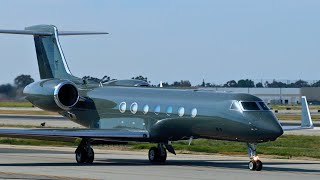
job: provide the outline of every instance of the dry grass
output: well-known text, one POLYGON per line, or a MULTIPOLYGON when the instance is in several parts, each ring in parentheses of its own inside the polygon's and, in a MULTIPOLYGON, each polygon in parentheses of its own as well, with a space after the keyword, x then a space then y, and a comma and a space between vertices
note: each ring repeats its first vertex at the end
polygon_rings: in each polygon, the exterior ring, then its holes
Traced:
MULTIPOLYGON (((280 120, 295 120, 300 121, 301 119, 301 115, 292 115, 280 114, 276 114, 277 118, 280 120)), ((320 115, 311 115, 313 121, 320 121, 320 115)))
MULTIPOLYGON (((301 105, 269 105, 269 107, 275 110, 286 110, 287 108, 291 108, 291 110, 301 110, 301 105)), ((318 110, 320 109, 320 105, 309 105, 309 109, 312 110, 318 110)))
POLYGON ((59 115, 58 113, 46 111, 38 110, 37 111, 33 110, 0 110, 0 114, 11 114, 26 115, 59 115))
POLYGON ((33 107, 33 105, 29 102, 24 101, 20 102, 3 101, 0 101, 0 107, 33 107))

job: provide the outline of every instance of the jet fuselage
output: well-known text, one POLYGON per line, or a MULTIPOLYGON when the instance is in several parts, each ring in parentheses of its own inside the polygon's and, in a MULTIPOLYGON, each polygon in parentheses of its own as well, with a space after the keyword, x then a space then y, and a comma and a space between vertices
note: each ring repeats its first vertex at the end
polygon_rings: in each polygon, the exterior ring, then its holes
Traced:
POLYGON ((89 128, 110 129, 123 129, 146 130, 150 133, 150 140, 155 142, 168 140, 173 141, 183 139, 187 139, 191 137, 198 138, 221 139, 226 140, 252 142, 262 142, 274 140, 284 133, 277 119, 271 110, 253 110, 246 110, 241 106, 241 102, 262 102, 262 100, 252 95, 239 93, 202 91, 195 90, 167 89, 161 88, 139 87, 106 86, 89 89, 83 89, 79 88, 81 97, 85 97, 81 104, 81 100, 75 107, 68 111, 61 113, 73 121, 89 128), (237 108, 232 108, 232 103, 237 103, 237 108))

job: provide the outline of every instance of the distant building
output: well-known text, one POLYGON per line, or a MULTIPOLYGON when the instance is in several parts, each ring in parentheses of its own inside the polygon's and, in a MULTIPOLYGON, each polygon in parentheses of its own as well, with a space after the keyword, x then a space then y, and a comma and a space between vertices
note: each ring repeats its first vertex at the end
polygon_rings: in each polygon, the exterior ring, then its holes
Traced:
MULTIPOLYGON (((309 101, 309 96, 313 98, 316 98, 316 96, 311 96, 309 92, 309 91, 315 94, 316 90, 311 90, 305 91, 307 90, 301 90, 304 88, 229 88, 219 87, 215 87, 213 88, 201 88, 199 89, 207 90, 220 91, 231 92, 248 93, 256 96, 260 98, 264 101, 269 104, 299 104, 301 100, 300 100, 302 95, 308 96, 307 97, 309 101), (303 94, 302 93, 302 92, 308 92, 303 94)), ((317 97, 320 103, 320 88, 318 88, 318 92, 319 92, 317 97)))
POLYGON ((305 88, 301 88, 301 94, 302 96, 306 96, 309 103, 310 102, 316 104, 320 104, 320 87, 303 87, 305 88))

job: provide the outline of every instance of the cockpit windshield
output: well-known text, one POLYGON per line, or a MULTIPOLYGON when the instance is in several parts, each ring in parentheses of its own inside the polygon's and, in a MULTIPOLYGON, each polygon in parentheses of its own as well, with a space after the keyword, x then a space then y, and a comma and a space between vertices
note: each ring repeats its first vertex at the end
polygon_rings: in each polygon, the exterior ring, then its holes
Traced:
POLYGON ((244 111, 268 111, 271 109, 262 101, 233 101, 230 107, 231 110, 244 111))
POLYGON ((261 101, 262 102, 258 102, 258 103, 263 110, 270 110, 270 109, 265 103, 261 101))
POLYGON ((241 104, 244 110, 260 110, 260 109, 256 102, 241 102, 241 104))

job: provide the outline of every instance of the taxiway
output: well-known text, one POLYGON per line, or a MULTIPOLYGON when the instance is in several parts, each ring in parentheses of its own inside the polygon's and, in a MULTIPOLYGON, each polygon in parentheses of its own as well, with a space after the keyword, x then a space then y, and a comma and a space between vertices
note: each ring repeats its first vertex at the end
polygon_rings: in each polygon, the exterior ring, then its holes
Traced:
POLYGON ((95 163, 91 165, 79 165, 75 163, 74 154, 74 148, 66 147, 43 147, 21 146, 0 145, 0 179, 97 179, 128 179, 132 180, 153 179, 204 179, 258 179, 260 180, 279 179, 283 180, 318 179, 320 175, 320 161, 312 161, 262 158, 264 165, 264 169, 259 172, 248 170, 247 166, 249 158, 245 157, 214 155, 201 155, 179 154, 175 156, 170 154, 165 164, 150 164, 147 158, 147 152, 124 151, 108 150, 97 148, 95 150, 96 154, 95 163))

